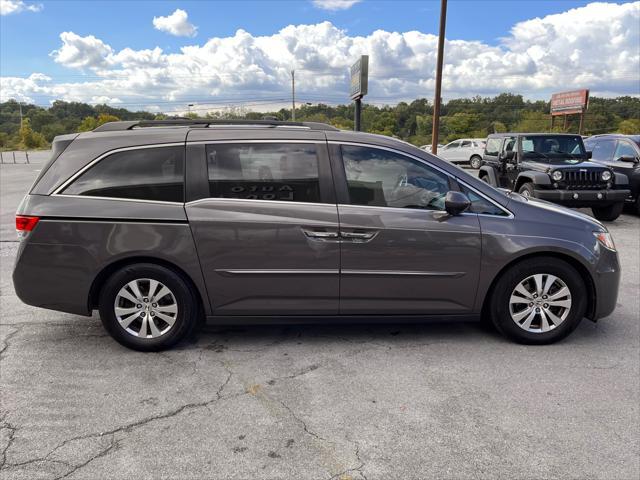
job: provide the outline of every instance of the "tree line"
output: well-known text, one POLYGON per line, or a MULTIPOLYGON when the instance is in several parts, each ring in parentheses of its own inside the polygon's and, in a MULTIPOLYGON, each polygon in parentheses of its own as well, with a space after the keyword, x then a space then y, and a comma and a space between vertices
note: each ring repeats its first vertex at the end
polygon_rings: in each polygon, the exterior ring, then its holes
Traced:
MULTIPOLYGON (((48 108, 9 100, 0 104, 0 148, 7 150, 48 148, 55 135, 91 130, 104 123, 117 120, 164 119, 167 115, 77 102, 56 101, 48 108), (20 113, 22 107, 22 123, 20 113)), ((522 95, 504 93, 493 97, 481 97, 454 99, 442 104, 440 124, 440 141, 446 143, 462 137, 482 138, 491 133, 511 131, 524 132, 546 132, 551 130, 550 102, 525 100, 522 95)), ((401 102, 393 106, 377 106, 364 103, 362 111, 362 127, 364 131, 396 137, 419 146, 431 143, 433 105, 429 100, 422 98, 409 103, 401 102)), ((606 133, 640 134, 640 98, 627 96, 613 98, 591 97, 584 123, 583 134, 588 135, 606 133)), ((343 129, 353 129, 354 106, 350 105, 333 105, 319 104, 304 104, 296 108, 296 120, 327 123, 343 129)), ((259 119, 270 116, 283 120, 291 120, 291 109, 284 109, 274 112, 253 112, 238 107, 208 112, 203 118, 222 119, 259 119)), ((575 115, 567 118, 566 125, 562 117, 556 120, 553 131, 577 133, 579 118, 575 115)))

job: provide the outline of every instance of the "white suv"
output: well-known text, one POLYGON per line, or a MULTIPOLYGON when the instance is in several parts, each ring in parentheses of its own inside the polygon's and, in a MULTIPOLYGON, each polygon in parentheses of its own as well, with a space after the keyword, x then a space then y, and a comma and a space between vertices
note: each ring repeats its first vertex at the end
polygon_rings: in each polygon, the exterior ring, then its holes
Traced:
POLYGON ((438 156, 454 164, 470 164, 472 168, 479 169, 482 163, 482 156, 484 151, 486 140, 476 138, 474 139, 462 139, 456 140, 438 149, 438 156))

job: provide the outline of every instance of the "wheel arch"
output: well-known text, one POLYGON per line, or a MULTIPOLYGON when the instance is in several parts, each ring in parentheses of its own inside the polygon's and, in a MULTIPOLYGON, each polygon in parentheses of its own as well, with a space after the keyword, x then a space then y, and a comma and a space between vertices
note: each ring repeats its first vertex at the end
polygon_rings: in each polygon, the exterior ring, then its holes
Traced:
POLYGON ((590 272, 580 261, 570 255, 558 252, 548 252, 531 252, 518 257, 512 260, 501 268, 499 272, 495 275, 486 293, 482 305, 481 314, 484 318, 488 315, 490 302, 496 285, 502 276, 512 267, 524 261, 536 258, 552 258, 564 261, 576 269, 585 282, 585 286, 587 291, 587 309, 585 316, 592 321, 595 317, 596 307, 596 299, 595 284, 590 272))
POLYGON ((514 191, 518 191, 523 184, 529 182, 535 185, 551 186, 551 180, 548 174, 540 172, 532 171, 524 171, 519 174, 516 180, 514 187, 514 191))
POLYGON ((169 269, 182 277, 190 286, 196 294, 203 312, 207 310, 205 300, 201 291, 188 273, 174 263, 160 258, 149 256, 134 256, 120 259, 105 266, 96 276, 93 281, 89 291, 88 306, 90 311, 98 307, 100 292, 104 284, 111 275, 117 271, 129 265, 140 263, 149 263, 158 265, 169 269))

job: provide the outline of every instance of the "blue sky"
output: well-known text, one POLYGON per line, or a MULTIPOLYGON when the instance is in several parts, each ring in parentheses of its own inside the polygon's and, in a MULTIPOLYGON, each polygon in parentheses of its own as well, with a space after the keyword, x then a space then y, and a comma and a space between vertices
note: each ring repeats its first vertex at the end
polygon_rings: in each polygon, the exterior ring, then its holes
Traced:
MULTIPOLYGON (((318 5, 344 0, 232 1, 54 1, 0 0, 4 12, 0 19, 0 96, 44 104, 58 98, 165 110, 171 104, 245 96, 247 102, 274 100, 286 95, 289 69, 300 70, 300 93, 311 101, 342 102, 347 67, 360 53, 371 55, 372 90, 371 101, 381 103, 432 95, 440 1, 345 0, 353 6, 339 10, 328 10, 318 5), (196 35, 184 35, 154 26, 154 17, 169 17, 164 20, 174 25, 178 12, 185 17, 181 27, 197 28, 196 35), (319 78, 313 72, 331 72, 319 78)), ((444 97, 489 95, 509 90, 533 98, 545 98, 551 90, 586 87, 601 95, 640 94, 640 2, 537 1, 521 0, 481 1, 449 0, 444 97)))
MULTIPOLYGON (((368 0, 342 11, 328 11, 315 7, 311 1, 301 0, 277 1, 118 1, 59 1, 35 2, 43 5, 42 11, 35 13, 27 12, 1 17, 0 50, 0 74, 22 76, 38 70, 53 76, 75 74, 54 63, 47 54, 59 46, 59 34, 63 31, 73 31, 80 35, 93 35, 105 41, 117 50, 127 47, 138 49, 160 46, 167 52, 177 51, 181 46, 193 44, 195 39, 170 36, 153 28, 151 19, 155 16, 166 16, 178 8, 188 11, 190 19, 198 25, 197 41, 208 38, 231 36, 240 28, 254 35, 269 35, 290 24, 313 24, 328 20, 338 27, 345 29, 352 35, 366 35, 378 29, 402 32, 414 30, 438 34, 440 1, 402 1, 368 0)), ((447 38, 478 40, 494 45, 516 22, 563 11, 585 5, 588 1, 524 0, 479 1, 449 0, 447 38)))

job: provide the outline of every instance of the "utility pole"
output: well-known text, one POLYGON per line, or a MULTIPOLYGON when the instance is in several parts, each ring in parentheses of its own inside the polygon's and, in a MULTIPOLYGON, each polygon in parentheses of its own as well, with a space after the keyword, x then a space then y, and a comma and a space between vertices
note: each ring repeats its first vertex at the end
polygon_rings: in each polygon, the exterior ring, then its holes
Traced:
POLYGON ((444 48, 445 32, 446 20, 447 0, 441 0, 441 10, 439 30, 438 47, 436 74, 436 80, 434 104, 433 116, 432 139, 431 151, 434 155, 437 154, 437 150, 439 129, 439 124, 441 100, 441 90, 444 48))
POLYGON ((292 93, 292 121, 296 121, 295 112, 295 70, 291 70, 292 93))
POLYGON ((189 104, 187 105, 188 107, 188 116, 192 115, 191 114, 191 108, 195 105, 193 104, 189 104))
POLYGON ((20 125, 22 128, 23 120, 23 115, 22 106, 22 102, 19 102, 20 121, 20 125))

